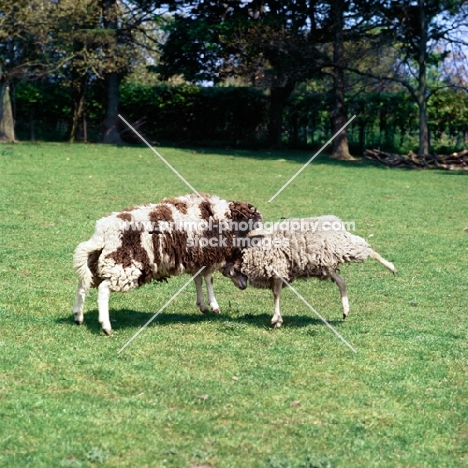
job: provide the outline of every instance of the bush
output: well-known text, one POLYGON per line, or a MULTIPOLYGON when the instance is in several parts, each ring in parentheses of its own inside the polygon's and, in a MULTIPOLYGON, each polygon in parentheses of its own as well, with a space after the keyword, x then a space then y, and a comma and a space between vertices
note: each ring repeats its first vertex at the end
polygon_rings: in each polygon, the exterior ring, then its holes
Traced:
MULTIPOLYGON (((263 141, 267 104, 267 98, 263 92, 253 88, 237 87, 204 87, 184 85, 176 86, 159 85, 155 86, 142 86, 127 84, 121 87, 122 112, 133 121, 145 121, 140 130, 147 136, 157 141, 163 140, 178 144, 182 143, 239 146, 255 146, 263 141)), ((135 138, 127 133, 126 138, 135 138)))

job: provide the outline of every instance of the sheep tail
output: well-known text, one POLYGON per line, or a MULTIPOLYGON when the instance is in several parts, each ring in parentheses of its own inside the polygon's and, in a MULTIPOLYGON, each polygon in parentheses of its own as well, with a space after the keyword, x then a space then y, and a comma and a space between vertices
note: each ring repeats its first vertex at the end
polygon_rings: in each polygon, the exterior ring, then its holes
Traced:
POLYGON ((397 271, 393 264, 382 257, 376 252, 374 250, 370 249, 369 250, 370 254, 369 252, 370 257, 378 261, 395 274, 397 273, 397 271))
POLYGON ((95 235, 89 240, 78 245, 74 253, 73 262, 74 268, 80 279, 82 285, 86 290, 95 285, 95 275, 92 270, 96 271, 97 261, 103 249, 104 245, 102 237, 95 235))

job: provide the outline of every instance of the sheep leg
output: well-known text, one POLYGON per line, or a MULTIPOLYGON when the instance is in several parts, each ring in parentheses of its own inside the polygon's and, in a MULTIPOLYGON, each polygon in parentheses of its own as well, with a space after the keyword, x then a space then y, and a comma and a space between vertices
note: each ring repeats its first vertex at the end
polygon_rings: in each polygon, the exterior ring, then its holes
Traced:
POLYGON ((197 301, 196 303, 202 313, 207 313, 208 309, 205 304, 204 299, 202 285, 202 278, 199 274, 194 279, 194 280, 196 287, 197 301))
POLYGON ((76 324, 81 325, 84 319, 83 312, 84 305, 85 299, 87 293, 87 289, 83 285, 83 281, 79 280, 73 311, 75 322, 76 324))
POLYGON ((110 321, 109 312, 110 280, 105 280, 99 284, 98 289, 98 301, 99 321, 102 325, 102 330, 106 335, 110 335, 112 330, 110 321))
POLYGON ((274 325, 274 328, 280 328, 283 322, 283 320, 280 311, 280 298, 282 287, 282 282, 281 278, 274 278, 273 286, 274 304, 274 314, 271 320, 272 325, 274 325))
POLYGON ((213 312, 217 314, 221 313, 220 312, 220 309, 215 297, 214 293, 213 284, 213 280, 212 273, 210 273, 205 276, 204 277, 206 285, 208 297, 208 301, 213 312))
POLYGON ((378 254, 378 253, 371 249, 369 249, 370 253, 370 257, 380 262, 381 263, 391 271, 395 274, 398 272, 392 263, 386 260, 378 254))
POLYGON ((335 272, 332 272, 331 276, 337 285, 340 291, 342 303, 343 313, 343 319, 347 319, 346 318, 349 314, 349 304, 344 280, 335 272))

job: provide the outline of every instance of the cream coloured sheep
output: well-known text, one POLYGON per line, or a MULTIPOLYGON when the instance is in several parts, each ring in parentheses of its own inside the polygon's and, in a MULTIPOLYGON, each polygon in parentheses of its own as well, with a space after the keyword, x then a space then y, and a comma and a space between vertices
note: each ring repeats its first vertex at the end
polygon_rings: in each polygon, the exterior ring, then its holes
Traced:
POLYGON ((272 289, 274 297, 274 313, 271 323, 278 329, 283 321, 280 311, 280 298, 281 290, 285 285, 283 279, 289 283, 299 278, 305 279, 315 277, 324 280, 330 277, 340 289, 344 319, 349 315, 349 304, 344 280, 336 273, 340 264, 351 262, 363 262, 369 257, 379 261, 394 273, 397 273, 394 265, 383 258, 369 246, 364 239, 348 232, 340 219, 334 216, 324 216, 316 218, 287 219, 275 224, 273 228, 268 230, 264 229, 251 231, 248 235, 249 246, 242 250, 242 257, 235 261, 227 263, 222 270, 223 274, 231 278, 236 286, 243 290, 247 287, 247 278, 253 287, 272 289))

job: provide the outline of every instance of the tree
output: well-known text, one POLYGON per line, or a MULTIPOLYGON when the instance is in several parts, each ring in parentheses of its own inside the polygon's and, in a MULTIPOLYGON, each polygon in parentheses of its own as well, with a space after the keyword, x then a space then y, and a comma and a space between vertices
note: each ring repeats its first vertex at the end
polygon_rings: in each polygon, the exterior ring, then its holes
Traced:
POLYGON ((73 56, 68 66, 63 68, 60 73, 65 83, 70 84, 72 97, 70 123, 67 138, 70 143, 79 140, 80 122, 83 122, 83 141, 87 140, 85 119, 86 97, 86 91, 93 77, 99 77, 103 66, 102 53, 102 35, 99 34, 100 26, 99 22, 100 14, 98 2, 92 1, 87 4, 87 9, 79 8, 80 4, 75 5, 79 7, 68 17, 63 19, 56 45, 67 51, 73 56))
POLYGON ((367 13, 379 30, 379 41, 387 46, 391 45, 394 53, 394 59, 386 73, 378 75, 371 70, 355 67, 353 71, 382 80, 397 82, 406 89, 417 104, 419 111, 419 154, 430 154, 430 131, 428 122, 427 105, 428 101, 433 94, 447 85, 440 82, 430 89, 427 80, 428 66, 438 64, 445 59, 450 52, 450 45, 464 42, 459 35, 461 24, 467 25, 467 6, 465 0, 390 0, 382 1, 356 0, 359 8, 367 13))
MULTIPOLYGON (((164 78, 182 73, 188 81, 207 81, 219 82, 233 76, 242 77, 247 83, 270 90, 269 144, 274 147, 281 146, 282 118, 285 105, 296 84, 314 76, 319 72, 323 62, 314 35, 310 33, 310 22, 316 25, 319 14, 315 2, 256 0, 249 2, 228 1, 223 3, 206 0, 187 2, 190 7, 174 15, 173 23, 169 23, 167 40, 162 49, 162 62, 159 70, 164 78)), ((177 8, 177 2, 171 4, 173 8, 177 8)))
MULTIPOLYGON (((0 116, 5 120, 0 123, 0 129, 8 125, 5 119, 12 112, 1 107, 9 104, 6 91, 13 86, 15 80, 33 80, 46 77, 57 83, 66 82, 71 84, 73 97, 69 136, 70 141, 74 141, 77 135, 78 123, 84 112, 86 87, 100 78, 105 82, 106 92, 106 113, 102 128, 102 141, 109 143, 121 142, 118 130, 118 111, 119 97, 118 90, 120 74, 127 70, 132 46, 132 29, 141 24, 147 17, 138 7, 130 2, 120 2, 113 0, 36 0, 30 2, 12 0, 0 0, 0 61, 3 65, 0 83, 0 94, 4 99, 0 100, 0 116)), ((13 135, 11 128, 5 135, 13 135)))
POLYGON ((10 93, 14 79, 28 75, 39 75, 52 65, 48 59, 47 55, 50 39, 47 34, 48 26, 58 9, 49 2, 41 2, 37 0, 30 2, 19 2, 12 0, 1 0, 0 5, 0 120, 0 141, 9 142, 15 141, 14 124, 10 93))
MULTIPOLYGON (((345 0, 330 0, 330 10, 331 28, 333 36, 333 79, 334 107, 331 112, 331 120, 332 132, 334 135, 346 124, 345 93, 345 74, 344 27, 344 15, 346 7, 345 0)), ((333 147, 331 157, 336 159, 345 160, 353 159, 349 152, 349 146, 346 130, 341 130, 333 140, 333 147)))
POLYGON ((151 39, 151 35, 145 30, 144 23, 154 23, 158 15, 156 11, 157 6, 146 0, 136 0, 129 2, 121 0, 99 0, 102 13, 102 31, 104 39, 102 69, 105 86, 106 102, 106 112, 103 123, 102 134, 102 143, 123 143, 119 131, 120 121, 118 117, 120 99, 119 88, 122 76, 128 72, 130 63, 132 59, 134 47, 139 43, 138 34, 151 39))
POLYGON ((15 142, 14 122, 11 103, 10 98, 10 94, 9 85, 5 78, 0 65, 0 142, 15 142))
POLYGON ((73 90, 72 117, 69 135, 69 141, 77 140, 78 123, 84 114, 86 90, 91 82, 96 83, 96 79, 103 81, 105 92, 105 113, 102 125, 101 139, 102 143, 118 144, 123 143, 119 131, 119 86, 121 74, 126 72, 130 59, 131 35, 127 34, 128 24, 125 20, 123 10, 116 0, 84 0, 80 6, 87 6, 68 18, 70 29, 62 31, 62 35, 68 43, 68 48, 72 47, 71 53, 73 57, 68 70, 64 71, 73 90))
MULTIPOLYGON (((96 58, 87 47, 77 48, 77 35, 83 35, 83 31, 91 29, 88 25, 96 23, 96 0, 63 0, 59 2, 52 0, 34 0, 30 1, 0 0, 0 59, 2 63, 1 86, 5 88, 2 92, 3 99, 0 106, 9 106, 11 102, 8 98, 7 89, 12 89, 17 81, 44 79, 48 77, 56 83, 62 82, 64 78, 81 81, 83 65, 77 66, 77 62, 86 63, 97 70, 101 61, 96 58), (74 76, 74 71, 78 72, 79 77, 74 76)), ((11 113, 11 109, 0 107, 0 115, 4 120, 0 125, 4 128, 10 127, 8 133, 10 141, 14 132, 12 119, 5 120, 11 113)), ((74 113, 74 118, 79 112, 78 108, 74 113)))
MULTIPOLYGON (((216 82, 230 76, 241 76, 252 85, 268 89, 270 96, 269 146, 280 146, 282 137, 282 116, 287 102, 297 84, 328 74, 333 78, 331 88, 324 93, 327 98, 324 102, 330 106, 332 128, 335 134, 347 121, 345 104, 346 72, 349 56, 346 52, 348 46, 363 36, 370 26, 362 18, 357 18, 350 13, 354 8, 354 1, 336 0, 283 1, 267 0, 254 0, 247 2, 228 1, 223 3, 206 0, 186 2, 190 7, 174 16, 174 21, 170 24, 167 42, 163 46, 161 71, 164 76, 181 73, 189 80, 208 80, 216 82)), ((334 141, 332 156, 341 159, 350 159, 346 130, 342 130, 334 141)), ((177 2, 171 2, 172 7, 177 8, 177 2)))
MULTIPOLYGON (((118 70, 110 65, 104 74, 106 94, 106 114, 103 122, 102 141, 104 143, 118 144, 122 142, 118 128, 119 123, 118 110, 120 100, 119 93, 119 77, 118 70)), ((118 30, 117 19, 117 9, 116 0, 102 0, 103 29, 108 37, 106 47, 106 57, 108 61, 111 60, 117 50, 118 43, 117 28, 118 30)))

